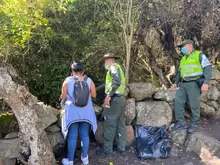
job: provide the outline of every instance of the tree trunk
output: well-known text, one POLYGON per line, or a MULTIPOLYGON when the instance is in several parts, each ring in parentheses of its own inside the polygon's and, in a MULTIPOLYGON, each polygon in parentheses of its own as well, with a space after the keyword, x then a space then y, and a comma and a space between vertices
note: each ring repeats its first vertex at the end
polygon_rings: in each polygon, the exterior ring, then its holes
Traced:
POLYGON ((131 51, 131 47, 134 27, 135 22, 133 8, 133 0, 127 0, 127 2, 128 3, 124 4, 126 1, 124 2, 119 1, 115 1, 113 8, 114 12, 114 16, 118 21, 120 25, 122 28, 123 35, 123 39, 125 44, 125 51, 126 55, 125 64, 125 73, 126 85, 130 84, 129 83, 129 73, 130 67, 131 51), (122 10, 124 9, 125 6, 127 9, 126 11, 122 10))
MULTIPOLYGON (((146 35, 145 32, 150 25, 152 23, 146 19, 147 15, 148 6, 146 5, 142 5, 140 16, 139 30, 137 32, 137 39, 140 44, 141 42, 141 44, 144 48, 145 53, 148 55, 149 63, 150 61, 150 66, 153 71, 155 75, 159 76, 160 79, 163 84, 168 88, 172 85, 170 83, 164 74, 163 73, 162 69, 159 67, 158 67, 155 56, 153 54, 152 50, 147 44, 145 40, 146 35)), ((165 29, 170 32, 171 30, 171 34, 169 33, 170 34, 166 36, 168 40, 168 43, 166 40, 166 45, 168 49, 175 50, 173 40, 172 31, 172 27, 169 29, 165 29)), ((162 41, 164 45, 165 45, 165 42, 162 41)), ((171 55, 175 55, 177 54, 173 54, 171 55)))
POLYGON ((129 82, 129 74, 130 70, 129 72, 130 68, 130 64, 131 52, 131 39, 129 39, 133 37, 131 36, 127 36, 125 37, 129 38, 126 44, 126 64, 125 73, 126 83, 128 86, 129 82))
MULTIPOLYGON (((195 37, 198 42, 199 40, 198 44, 196 41, 195 44, 196 46, 200 46, 200 42, 202 38, 202 25, 201 20, 202 14, 198 14, 198 11, 194 10, 200 8, 201 8, 201 4, 195 1, 184 1, 184 11, 183 13, 185 17, 186 18, 188 19, 186 23, 185 29, 186 35, 186 39, 193 39, 195 37), (197 12, 192 12, 192 11, 196 11, 197 12)), ((209 4, 205 4, 203 5, 207 5, 209 4)), ((204 9, 199 9, 202 10, 204 9)))
POLYGON ((20 131, 23 134, 24 138, 26 142, 30 147, 31 152, 31 156, 29 157, 28 164, 31 165, 55 165, 56 161, 51 148, 50 144, 43 127, 40 119, 32 106, 37 104, 37 98, 30 94, 25 84, 21 78, 17 74, 15 70, 10 66, 4 63, 0 62, 0 95, 4 100, 12 109, 17 119, 19 125, 20 131))
POLYGON ((152 52, 152 50, 147 44, 145 41, 145 37, 142 30, 139 33, 138 41, 139 40, 141 44, 142 45, 143 45, 145 53, 149 56, 148 57, 150 64, 151 68, 156 75, 159 76, 160 79, 163 84, 164 84, 168 89, 171 85, 163 73, 162 69, 157 66, 156 58, 154 56, 152 52))
POLYGON ((168 22, 165 22, 163 26, 163 31, 164 35, 162 34, 158 31, 160 33, 161 37, 161 42, 163 45, 166 51, 166 53, 168 53, 172 58, 175 64, 176 62, 174 61, 178 60, 182 59, 181 58, 176 51, 174 44, 174 38, 172 29, 172 25, 168 22))

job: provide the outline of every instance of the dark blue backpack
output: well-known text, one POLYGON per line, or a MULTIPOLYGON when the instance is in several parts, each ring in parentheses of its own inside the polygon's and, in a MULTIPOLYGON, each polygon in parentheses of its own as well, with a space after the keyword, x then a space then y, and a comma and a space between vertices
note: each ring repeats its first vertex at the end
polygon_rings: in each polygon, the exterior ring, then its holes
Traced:
POLYGON ((90 90, 88 85, 87 82, 88 77, 86 77, 82 80, 80 80, 76 77, 73 77, 75 81, 74 85, 73 100, 73 104, 79 107, 85 107, 88 103, 89 98, 90 94, 90 90))

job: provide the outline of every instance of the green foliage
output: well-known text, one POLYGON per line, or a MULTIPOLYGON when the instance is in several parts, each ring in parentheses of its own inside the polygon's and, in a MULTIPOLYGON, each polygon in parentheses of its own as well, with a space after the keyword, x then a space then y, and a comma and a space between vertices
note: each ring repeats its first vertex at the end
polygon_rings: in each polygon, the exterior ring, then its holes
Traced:
POLYGON ((111 51, 122 53, 120 41, 117 33, 115 33, 117 27, 114 22, 114 20, 109 17, 107 10, 102 4, 95 4, 94 1, 89 1, 85 0, 81 1, 76 0, 74 1, 68 0, 70 1, 57 1, 44 8, 44 19, 46 19, 47 25, 45 26, 38 26, 38 28, 32 30, 31 36, 28 38, 28 42, 25 42, 25 49, 14 49, 10 55, 10 63, 17 69, 28 85, 31 92, 41 100, 49 104, 53 104, 58 100, 60 93, 62 83, 66 77, 70 75, 69 65, 74 60, 80 60, 86 65, 86 74, 92 78, 96 83, 97 87, 100 84, 104 83, 104 79, 105 73, 103 63, 99 62, 104 53, 111 51))
POLYGON ((0 128, 1 126, 0 134, 4 134, 4 135, 10 132, 14 131, 18 131, 18 126, 16 118, 14 114, 12 113, 7 112, 5 113, 0 114, 0 128))
POLYGON ((217 61, 217 68, 220 69, 220 62, 217 61))
POLYGON ((6 102, 2 101, 4 100, 0 98, 0 114, 3 113, 10 111, 10 107, 8 106, 6 102))
POLYGON ((14 114, 9 112, 4 112, 6 113, 1 113, 0 116, 0 136, 4 136, 9 133, 12 132, 17 132, 19 131, 18 124, 18 123, 14 114))
POLYGON ((0 127, 3 128, 8 127, 6 126, 10 125, 11 122, 15 122, 16 120, 15 115, 13 113, 5 112, 7 113, 0 114, 0 127))
MULTIPOLYGON (((94 80, 97 86, 104 83, 105 72, 103 64, 100 60, 103 55, 108 52, 112 52, 122 57, 120 63, 125 66, 125 42, 121 25, 114 15, 114 8, 109 8, 110 3, 120 2, 116 0, 99 1, 95 0, 37 0, 33 1, 25 0, 2 0, 0 3, 0 25, 2 30, 0 32, 0 51, 1 59, 13 65, 18 71, 21 76, 29 86, 30 92, 37 96, 40 100, 53 105, 58 100, 62 84, 65 78, 70 75, 69 65, 74 60, 80 60, 86 65, 86 74, 94 80)), ((138 33, 139 25, 137 21, 134 28, 135 34, 132 39, 132 52, 130 76, 133 81, 148 81, 152 73, 146 70, 142 65, 142 59, 144 54, 147 59, 147 55, 142 48, 141 43, 136 40, 138 33)), ((141 21, 146 21, 157 29, 161 28, 155 23, 158 22, 158 16, 164 17, 169 15, 165 9, 166 5, 160 5, 160 2, 156 3, 157 10, 154 9, 155 2, 146 2, 146 10, 147 16, 141 17, 141 21)), ((140 14, 143 9, 136 6, 145 3, 140 1, 134 1, 135 10, 138 9, 136 14, 140 14)), ((128 9, 125 5, 122 9, 122 13, 128 9)), ((149 43, 153 42, 152 39, 146 38, 149 43)), ((148 28, 145 33, 151 33, 148 28)), ((155 42, 160 42, 154 37, 155 42)), ((164 59, 161 60, 164 65, 164 59)), ((129 25, 126 30, 129 30, 129 25)))
POLYGON ((37 29, 38 27, 42 26, 47 27, 48 23, 47 19, 43 17, 43 10, 46 6, 46 1, 42 0, 30 1, 22 0, 16 1, 18 0, 3 0, 0 5, 1 20, 1 24, 3 28, 4 33, 0 33, 0 42, 5 44, 3 44, 3 46, 8 45, 6 44, 10 43, 16 46, 20 45, 23 49, 25 47, 25 43, 31 38, 33 30, 37 29))

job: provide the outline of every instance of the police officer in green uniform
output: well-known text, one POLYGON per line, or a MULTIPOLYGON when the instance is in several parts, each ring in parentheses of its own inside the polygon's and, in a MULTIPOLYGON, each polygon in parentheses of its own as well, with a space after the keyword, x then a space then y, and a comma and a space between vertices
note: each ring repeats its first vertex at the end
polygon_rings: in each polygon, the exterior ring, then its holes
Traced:
POLYGON ((179 46, 182 54, 184 55, 180 62, 179 70, 176 76, 175 83, 170 87, 174 90, 179 87, 176 92, 175 101, 175 117, 177 122, 171 130, 176 130, 187 129, 189 133, 194 133, 199 123, 200 117, 200 100, 201 92, 208 92, 208 83, 212 76, 212 67, 209 61, 204 53, 200 51, 194 49, 194 44, 192 40, 186 40, 179 46), (187 101, 189 101, 191 113, 191 121, 189 126, 186 125, 184 117, 185 111, 185 105, 187 101))
POLYGON ((105 84, 105 93, 106 95, 104 103, 105 107, 103 114, 104 118, 104 124, 103 122, 104 132, 104 149, 102 150, 96 150, 96 154, 105 156, 112 153, 113 151, 113 142, 116 134, 117 149, 115 150, 121 154, 125 155, 126 135, 125 118, 124 114, 125 100, 124 91, 125 93, 125 78, 124 73, 120 65, 114 60, 120 57, 118 57, 111 53, 107 53, 109 54, 104 55, 105 64, 105 68, 107 71, 106 79, 105 84))

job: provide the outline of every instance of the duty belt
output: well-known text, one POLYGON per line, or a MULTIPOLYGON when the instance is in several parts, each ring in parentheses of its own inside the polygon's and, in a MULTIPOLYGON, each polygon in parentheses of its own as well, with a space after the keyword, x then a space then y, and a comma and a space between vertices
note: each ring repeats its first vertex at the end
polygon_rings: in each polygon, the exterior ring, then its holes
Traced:
POLYGON ((197 81, 199 79, 195 80, 192 80, 188 81, 182 80, 183 83, 192 82, 197 81))

